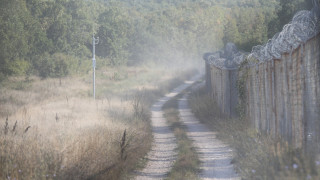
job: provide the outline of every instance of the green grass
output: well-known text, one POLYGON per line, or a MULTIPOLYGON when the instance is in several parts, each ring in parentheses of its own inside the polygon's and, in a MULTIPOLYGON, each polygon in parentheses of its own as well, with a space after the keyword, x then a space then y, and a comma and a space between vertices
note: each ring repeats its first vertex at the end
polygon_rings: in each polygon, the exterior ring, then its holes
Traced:
POLYGON ((173 168, 168 175, 167 180, 183 180, 187 179, 190 180, 194 180, 199 179, 197 175, 199 171, 199 166, 200 162, 197 154, 193 146, 192 142, 187 136, 186 131, 186 127, 179 121, 178 102, 178 97, 182 96, 180 94, 179 96, 170 100, 165 104, 164 103, 163 109, 165 114, 164 115, 171 128, 172 129, 177 140, 178 148, 178 156, 176 161, 173 166, 173 168))
POLYGON ((193 112, 199 120, 213 130, 218 132, 218 138, 228 143, 235 149, 233 163, 235 164, 236 170, 243 179, 270 179, 289 180, 312 179, 320 179, 319 173, 320 167, 320 162, 312 155, 304 153, 301 149, 295 149, 279 138, 271 137, 270 135, 258 132, 254 129, 252 129, 246 119, 232 118, 226 118, 219 110, 217 105, 205 91, 205 89, 201 89, 190 96, 189 103, 193 112))

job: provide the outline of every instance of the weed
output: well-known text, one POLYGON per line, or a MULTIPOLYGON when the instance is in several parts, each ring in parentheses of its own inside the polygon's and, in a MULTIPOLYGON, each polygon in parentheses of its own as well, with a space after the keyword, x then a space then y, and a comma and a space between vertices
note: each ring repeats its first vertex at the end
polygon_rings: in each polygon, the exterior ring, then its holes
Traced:
POLYGON ((132 101, 131 101, 134 114, 134 117, 142 120, 146 120, 148 119, 148 115, 146 114, 147 110, 146 110, 147 108, 144 103, 145 102, 144 97, 145 99, 145 94, 144 90, 137 92, 133 97, 132 101))
POLYGON ((24 131, 24 133, 27 133, 30 128, 32 127, 30 126, 28 126, 24 131))
POLYGON ((8 118, 7 116, 4 128, 4 134, 6 135, 8 132, 9 127, 8 126, 8 118))
POLYGON ((127 156, 126 154, 125 156, 125 152, 126 150, 128 145, 129 145, 126 141, 126 130, 125 128, 123 135, 121 139, 120 148, 121 149, 120 154, 120 159, 124 161, 126 160, 127 156))
POLYGON ((12 129, 12 133, 14 133, 17 127, 17 121, 15 121, 15 123, 12 129))

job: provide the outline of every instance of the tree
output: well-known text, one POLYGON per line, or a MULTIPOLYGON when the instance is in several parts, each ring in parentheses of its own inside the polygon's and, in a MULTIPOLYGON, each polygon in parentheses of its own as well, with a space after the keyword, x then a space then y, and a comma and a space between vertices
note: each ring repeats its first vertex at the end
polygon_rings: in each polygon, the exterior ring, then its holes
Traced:
POLYGON ((24 58, 27 54, 30 49, 28 45, 28 41, 29 35, 27 31, 25 31, 25 26, 29 25, 29 15, 26 6, 25 2, 22 0, 16 1, 6 0, 2 0, 0 6, 0 48, 0 64, 1 62, 0 71, 3 73, 8 75, 17 74, 22 74, 27 71, 29 64, 24 58))
POLYGON ((268 31, 269 31, 268 35, 270 39, 276 33, 281 31, 283 26, 286 24, 290 23, 295 13, 296 13, 301 10, 311 10, 309 9, 313 6, 311 5, 312 0, 279 0, 280 5, 280 9, 277 10, 277 15, 268 25, 268 31))
POLYGON ((100 44, 97 48, 97 55, 109 58, 111 61, 112 65, 122 65, 127 63, 129 55, 128 44, 129 46, 129 38, 132 33, 131 29, 132 29, 131 25, 130 18, 126 12, 121 9, 117 7, 109 7, 106 11, 102 13, 99 17, 100 26, 98 30, 98 35, 100 39, 100 44))
MULTIPOLYGON (((172 61, 172 59, 199 59, 202 53, 221 48, 223 44, 230 41, 235 43, 242 49, 250 51, 252 46, 265 43, 268 37, 273 36, 286 23, 290 20, 295 12, 307 5, 308 0, 272 0, 268 1, 262 0, 203 0, 199 1, 189 0, 141 0, 132 2, 132 0, 97 0, 93 1, 79 0, 50 0, 46 1, 40 0, 0 0, 0 61, 0 73, 9 75, 14 74, 23 74, 29 69, 34 69, 34 73, 41 74, 39 69, 42 64, 56 73, 60 67, 64 73, 68 71, 63 67, 74 68, 68 65, 71 57, 76 57, 80 59, 88 59, 91 54, 91 37, 94 32, 100 37, 100 42, 97 47, 97 55, 107 60, 105 64, 120 65, 126 65, 128 60, 142 63, 144 59, 159 61, 172 61), (68 66, 61 65, 61 61, 51 62, 61 58, 68 66), (275 9, 280 4, 281 8, 275 9), (55 66, 55 72, 51 68, 55 66)), ((80 66, 83 62, 79 60, 77 64, 80 66)))
POLYGON ((223 40, 224 44, 229 43, 227 42, 232 42, 236 44, 239 44, 240 42, 240 36, 236 22, 234 18, 230 18, 227 23, 224 28, 224 35, 223 40))

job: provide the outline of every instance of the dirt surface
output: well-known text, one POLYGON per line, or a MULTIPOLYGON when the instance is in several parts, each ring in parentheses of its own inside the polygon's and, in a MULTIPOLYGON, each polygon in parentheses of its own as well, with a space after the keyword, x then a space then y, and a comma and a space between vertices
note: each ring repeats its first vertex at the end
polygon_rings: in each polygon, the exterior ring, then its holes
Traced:
POLYGON ((161 98, 152 106, 151 110, 152 114, 151 121, 152 129, 154 138, 151 150, 146 157, 148 161, 145 168, 140 171, 136 172, 137 176, 134 178, 138 180, 157 179, 164 179, 170 171, 176 159, 177 152, 176 151, 177 146, 176 139, 173 133, 167 123, 165 118, 163 116, 164 112, 162 110, 163 105, 169 100, 180 93, 187 88, 193 84, 196 80, 200 79, 201 75, 198 75, 193 77, 190 81, 187 81, 183 84, 175 89, 170 93, 161 98))
MULTIPOLYGON (((215 132, 210 131, 206 126, 202 124, 196 119, 188 105, 187 96, 186 94, 182 99, 179 100, 179 105, 180 119, 187 127, 188 132, 187 133, 188 137, 192 140, 201 161, 199 179, 216 180, 236 180, 240 179, 235 172, 232 163, 231 165, 232 155, 232 150, 225 144, 216 138, 215 132)), ((147 156, 147 164, 143 170, 135 172, 136 175, 135 180, 164 179, 170 171, 173 165, 177 155, 176 148, 177 148, 176 139, 174 135, 163 116, 164 112, 162 110, 163 105, 169 100, 177 95, 190 86, 196 81, 200 79, 201 75, 193 77, 190 81, 187 81, 182 85, 173 90, 173 91, 157 101, 151 108, 152 115, 151 122, 154 139, 151 150, 147 156)))
POLYGON ((179 100, 179 105, 180 119, 186 126, 188 131, 187 134, 190 139, 194 141, 193 144, 199 156, 201 163, 200 168, 201 172, 199 175, 199 179, 214 180, 237 180, 241 178, 235 173, 233 165, 231 164, 232 156, 232 150, 225 144, 221 141, 216 138, 216 133, 209 130, 205 125, 200 123, 198 119, 194 116, 189 107, 187 99, 189 95, 184 95, 184 97, 179 100))

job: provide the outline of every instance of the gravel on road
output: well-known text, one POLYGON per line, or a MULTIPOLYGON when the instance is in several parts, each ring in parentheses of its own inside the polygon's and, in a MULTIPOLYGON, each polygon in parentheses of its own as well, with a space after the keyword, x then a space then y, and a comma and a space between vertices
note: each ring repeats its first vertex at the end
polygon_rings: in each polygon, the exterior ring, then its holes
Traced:
POLYGON ((165 118, 163 116, 164 112, 162 110, 163 105, 169 100, 177 95, 187 88, 191 86, 194 82, 200 79, 202 75, 199 74, 193 77, 190 81, 186 81, 185 83, 176 88, 170 93, 159 99, 151 108, 152 117, 151 118, 151 124, 152 128, 153 140, 151 151, 147 154, 147 163, 144 169, 140 171, 135 172, 136 176, 135 179, 138 180, 164 179, 170 171, 176 159, 177 154, 176 150, 177 146, 176 139, 173 133, 167 123, 165 118))
POLYGON ((187 135, 193 142, 194 147, 195 147, 201 162, 200 167, 201 172, 199 175, 199 179, 212 180, 240 180, 240 177, 235 173, 233 165, 231 164, 232 156, 232 149, 226 144, 216 138, 216 133, 210 130, 196 118, 189 107, 188 102, 188 96, 186 93, 179 101, 179 105, 180 119, 184 124, 187 128, 187 135))

